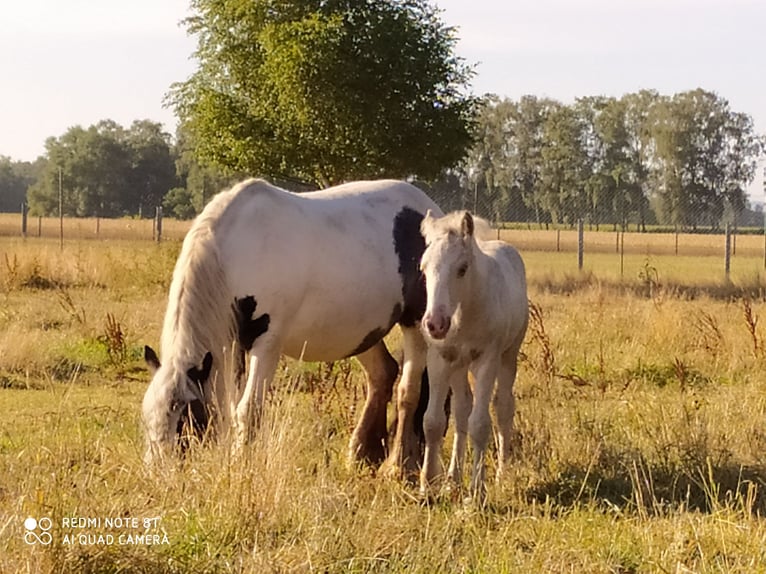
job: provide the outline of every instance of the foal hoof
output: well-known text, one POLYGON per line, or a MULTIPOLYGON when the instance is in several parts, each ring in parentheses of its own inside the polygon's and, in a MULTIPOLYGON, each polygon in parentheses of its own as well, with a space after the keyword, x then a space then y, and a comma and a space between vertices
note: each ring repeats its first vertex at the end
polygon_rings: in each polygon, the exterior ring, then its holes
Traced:
POLYGON ((396 453, 392 453, 383 463, 379 470, 379 474, 389 479, 398 480, 404 479, 407 483, 413 485, 417 484, 419 473, 419 466, 410 459, 404 459, 396 453))

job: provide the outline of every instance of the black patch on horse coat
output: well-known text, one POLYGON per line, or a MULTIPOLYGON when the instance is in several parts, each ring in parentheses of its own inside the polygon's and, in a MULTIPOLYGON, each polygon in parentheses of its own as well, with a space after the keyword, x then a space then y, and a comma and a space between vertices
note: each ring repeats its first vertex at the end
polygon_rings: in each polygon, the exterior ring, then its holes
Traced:
POLYGON ((253 318, 257 305, 257 303, 253 296, 247 296, 243 298, 235 298, 234 306, 237 325, 238 341, 244 351, 250 351, 256 339, 261 335, 267 332, 270 324, 270 318, 269 314, 263 314, 254 319, 253 318))
POLYGON ((398 270, 401 277, 404 306, 399 322, 402 326, 411 327, 416 326, 425 312, 426 298, 425 281, 419 269, 419 264, 425 248, 425 241, 420 231, 420 225, 424 217, 422 214, 409 207, 405 207, 394 217, 393 228, 393 235, 394 249, 399 261, 399 266, 398 270))
POLYGON ((359 345, 350 353, 345 357, 350 357, 355 356, 371 348, 372 347, 385 337, 394 325, 399 321, 402 314, 402 307, 398 302, 392 311, 388 326, 386 327, 379 327, 369 332, 363 339, 359 345))

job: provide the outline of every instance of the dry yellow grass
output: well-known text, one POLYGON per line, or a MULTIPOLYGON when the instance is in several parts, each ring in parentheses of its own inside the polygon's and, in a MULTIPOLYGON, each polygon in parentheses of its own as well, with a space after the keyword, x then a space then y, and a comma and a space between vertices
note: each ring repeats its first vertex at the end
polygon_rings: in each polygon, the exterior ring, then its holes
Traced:
MULTIPOLYGON (((361 374, 352 361, 331 367, 282 362, 265 426, 245 458, 232 460, 225 445, 196 448, 187 462, 154 473, 143 467, 138 408, 148 377, 139 360, 142 344, 157 342, 171 269, 179 245, 171 241, 159 246, 145 241, 70 241, 61 256, 56 240, 0 239, 0 411, 7 414, 0 421, 0 572, 534 572, 766 572, 766 536, 763 453, 766 448, 764 299, 744 300, 715 277, 692 298, 669 285, 663 269, 655 286, 632 274, 620 278, 599 278, 612 263, 611 254, 589 274, 564 273, 555 254, 524 251, 531 280, 531 297, 542 313, 530 326, 516 392, 518 441, 515 459, 504 481, 491 487, 487 509, 466 508, 448 497, 425 504, 411 487, 347 465, 345 455, 350 427, 362 401, 361 374), (119 534, 143 534, 145 528, 70 527, 63 519, 115 517, 153 519, 148 534, 167 535, 168 545, 120 544, 119 534), (121 361, 109 360, 106 314, 116 317, 130 353, 121 361), (26 544, 24 519, 51 517, 53 544, 26 544), (112 543, 79 539, 83 535, 114 535, 112 543)), ((687 258, 684 280, 694 285, 710 263, 705 257, 687 258)), ((663 268, 663 258, 654 255, 650 263, 663 268)))

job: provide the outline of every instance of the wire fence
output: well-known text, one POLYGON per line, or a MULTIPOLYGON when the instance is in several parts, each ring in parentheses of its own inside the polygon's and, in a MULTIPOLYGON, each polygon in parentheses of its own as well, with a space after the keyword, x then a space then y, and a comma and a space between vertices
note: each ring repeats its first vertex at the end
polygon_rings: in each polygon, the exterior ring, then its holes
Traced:
MULTIPOLYGON (((731 283, 766 289, 766 236, 761 229, 735 229, 731 225, 716 233, 649 232, 623 231, 608 225, 597 227, 583 222, 578 226, 541 226, 535 223, 499 223, 491 221, 495 237, 516 246, 527 261, 528 273, 535 281, 560 281, 566 278, 587 275, 603 280, 664 282, 676 285, 731 283)), ((164 217, 159 213, 152 219, 123 218, 119 219, 28 217, 23 214, 0 214, 0 237, 24 237, 28 240, 114 240, 147 241, 158 240, 181 241, 192 223, 164 217)), ((445 211, 467 207, 453 197, 451 201, 442 201, 445 211)), ((478 204, 478 215, 487 217, 478 204)))

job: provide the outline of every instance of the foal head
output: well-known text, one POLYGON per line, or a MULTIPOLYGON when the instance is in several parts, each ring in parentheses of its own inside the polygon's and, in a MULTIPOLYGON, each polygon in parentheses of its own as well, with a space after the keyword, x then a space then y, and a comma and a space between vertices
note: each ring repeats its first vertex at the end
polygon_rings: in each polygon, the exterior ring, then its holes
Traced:
POLYGON ((204 396, 212 365, 212 356, 209 351, 204 357, 200 368, 192 366, 185 371, 178 370, 171 364, 161 365, 156 354, 148 345, 145 349, 145 359, 153 377, 144 397, 142 407, 142 413, 147 442, 145 461, 150 464, 156 457, 162 457, 178 446, 183 453, 189 446, 190 435, 202 438, 208 424, 208 416, 204 396))
POLYGON ((474 220, 469 212, 455 212, 440 218, 433 217, 429 210, 421 224, 421 232, 425 238, 426 247, 421 260, 421 268, 426 281, 427 303, 422 322, 424 330, 432 339, 440 340, 445 338, 450 330, 459 320, 461 303, 470 295, 470 277, 474 260, 474 220))

